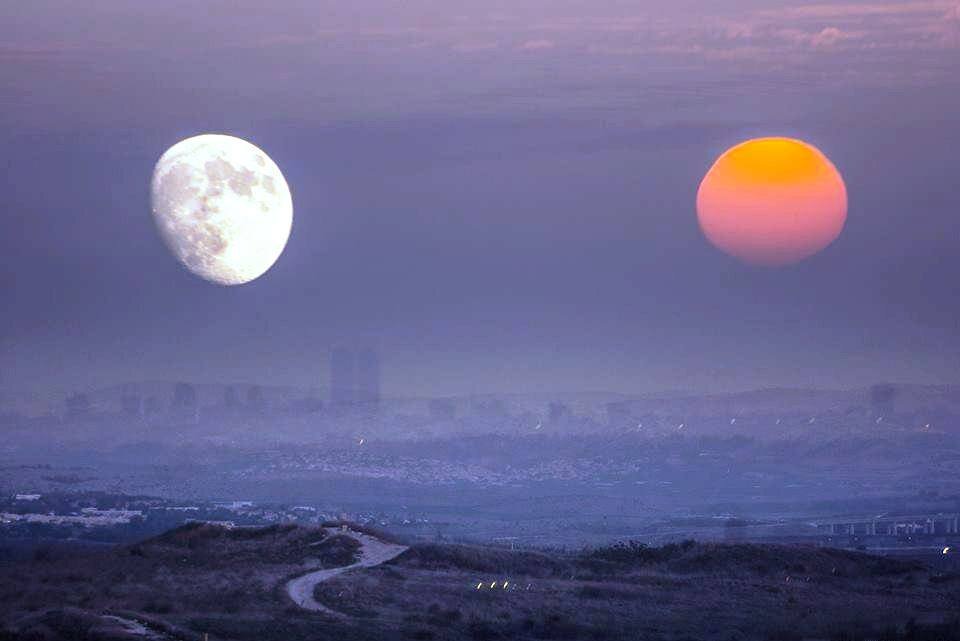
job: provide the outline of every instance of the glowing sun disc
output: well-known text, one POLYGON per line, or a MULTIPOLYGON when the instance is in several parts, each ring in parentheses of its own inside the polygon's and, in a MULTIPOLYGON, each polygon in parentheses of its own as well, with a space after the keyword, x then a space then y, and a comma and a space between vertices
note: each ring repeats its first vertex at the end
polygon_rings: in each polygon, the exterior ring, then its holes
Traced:
POLYGON ((802 141, 788 138, 760 138, 746 141, 728 150, 710 168, 700 185, 697 196, 697 211, 699 224, 706 238, 720 250, 750 264, 768 266, 792 264, 818 253, 832 243, 842 231, 847 217, 847 191, 840 173, 828 158, 815 147, 802 141))

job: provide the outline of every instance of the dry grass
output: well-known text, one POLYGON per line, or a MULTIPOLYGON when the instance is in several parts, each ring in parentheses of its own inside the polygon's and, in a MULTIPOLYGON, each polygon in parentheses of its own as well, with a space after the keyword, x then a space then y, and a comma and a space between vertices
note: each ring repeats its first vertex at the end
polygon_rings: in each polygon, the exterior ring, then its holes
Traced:
POLYGON ((418 545, 384 566, 348 573, 318 586, 317 599, 349 616, 336 620, 298 610, 280 588, 286 579, 305 570, 306 564, 344 565, 356 558, 356 543, 346 536, 325 536, 323 530, 291 527, 231 530, 192 524, 143 543, 81 558, 40 560, 10 566, 0 577, 0 626, 21 631, 7 638, 70 639, 118 638, 97 619, 101 611, 127 611, 183 635, 209 633, 211 640, 260 641, 314 639, 321 628, 327 637, 346 640, 494 640, 587 639, 593 640, 678 639, 877 639, 926 641, 925 633, 944 641, 958 638, 953 627, 931 628, 931 623, 960 611, 960 581, 944 580, 920 564, 818 548, 687 543, 652 549, 634 543, 564 554, 509 551, 471 546, 418 545), (928 623, 906 628, 911 618, 928 623))

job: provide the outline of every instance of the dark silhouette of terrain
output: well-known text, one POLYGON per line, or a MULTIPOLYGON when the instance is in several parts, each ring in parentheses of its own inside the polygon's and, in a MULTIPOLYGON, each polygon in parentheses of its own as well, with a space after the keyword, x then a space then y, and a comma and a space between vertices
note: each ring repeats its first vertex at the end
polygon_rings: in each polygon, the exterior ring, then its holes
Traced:
POLYGON ((576 551, 523 551, 459 545, 415 545, 399 556, 377 567, 360 567, 317 585, 314 598, 336 614, 305 611, 292 602, 284 587, 289 580, 312 570, 356 563, 361 546, 348 529, 288 526, 229 529, 210 524, 192 523, 140 543, 76 556, 40 554, 33 560, 6 565, 0 572, 0 639, 99 640, 163 639, 260 641, 310 639, 530 640, 541 639, 939 639, 959 639, 960 575, 933 568, 917 560, 895 559, 827 548, 683 542, 653 548, 634 542, 576 551))

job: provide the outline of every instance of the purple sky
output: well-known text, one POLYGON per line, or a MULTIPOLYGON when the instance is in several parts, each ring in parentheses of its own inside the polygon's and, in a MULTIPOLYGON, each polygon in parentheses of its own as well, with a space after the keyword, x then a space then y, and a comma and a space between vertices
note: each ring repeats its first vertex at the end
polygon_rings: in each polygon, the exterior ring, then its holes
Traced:
POLYGON ((329 345, 359 336, 381 344, 386 392, 399 395, 495 391, 733 389, 772 385, 859 386, 882 380, 959 383, 960 239, 957 149, 960 145, 960 3, 935 1, 850 3, 564 0, 353 2, 34 2, 0 7, 0 294, 0 402, 146 378, 324 384, 329 345), (221 289, 189 276, 166 252, 148 215, 147 186, 154 160, 177 139, 210 130, 242 136, 269 152, 287 176, 295 201, 294 230, 286 252, 268 275, 246 287, 221 289), (847 228, 834 246, 800 265, 775 271, 746 267, 718 253, 699 236, 693 206, 697 183, 719 152, 746 137, 784 134, 810 140, 829 155, 847 179, 851 205, 847 228))

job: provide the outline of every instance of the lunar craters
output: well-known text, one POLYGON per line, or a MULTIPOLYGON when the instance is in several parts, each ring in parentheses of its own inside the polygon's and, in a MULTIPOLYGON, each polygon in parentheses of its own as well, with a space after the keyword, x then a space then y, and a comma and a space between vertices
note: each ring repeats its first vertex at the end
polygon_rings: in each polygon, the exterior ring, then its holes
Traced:
POLYGON ((274 184, 273 178, 268 176, 264 176, 262 180, 262 184, 264 188, 267 192, 271 194, 275 194, 276 190, 274 184))
POLYGON ((249 169, 238 169, 222 158, 205 163, 206 174, 210 182, 211 187, 220 186, 224 183, 237 194, 243 196, 252 196, 252 187, 258 184, 258 179, 255 173, 249 169))
POLYGON ((167 210, 174 208, 175 203, 189 200, 199 195, 199 189, 193 178, 192 171, 187 165, 174 165, 159 181, 159 187, 154 190, 155 196, 159 196, 160 202, 155 202, 155 208, 167 210))
POLYGON ((154 217, 161 235, 174 256, 193 273, 218 284, 233 285, 249 282, 269 269, 283 251, 292 223, 292 203, 288 187, 278 167, 259 149, 240 139, 218 135, 202 135, 182 141, 168 150, 157 163, 151 187, 154 217))

